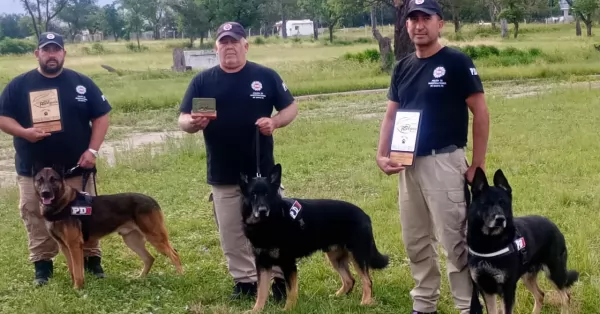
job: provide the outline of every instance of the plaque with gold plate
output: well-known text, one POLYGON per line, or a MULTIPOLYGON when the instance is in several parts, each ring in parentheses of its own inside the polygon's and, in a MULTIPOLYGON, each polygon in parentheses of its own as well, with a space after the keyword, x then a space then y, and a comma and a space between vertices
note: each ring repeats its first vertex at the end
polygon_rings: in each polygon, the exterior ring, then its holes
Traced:
POLYGON ((193 114, 208 118, 208 119, 213 120, 217 118, 216 105, 216 98, 192 98, 192 112, 193 114))
POLYGON ((416 154, 419 135, 422 110, 410 110, 402 109, 397 111, 394 124, 390 149, 390 159, 406 167, 414 165, 414 161, 416 154))
POLYGON ((59 132, 63 130, 62 123, 60 103, 57 89, 49 89, 45 90, 32 91, 29 94, 30 111, 33 125, 32 127, 38 128, 44 131, 44 132, 53 133, 59 132))

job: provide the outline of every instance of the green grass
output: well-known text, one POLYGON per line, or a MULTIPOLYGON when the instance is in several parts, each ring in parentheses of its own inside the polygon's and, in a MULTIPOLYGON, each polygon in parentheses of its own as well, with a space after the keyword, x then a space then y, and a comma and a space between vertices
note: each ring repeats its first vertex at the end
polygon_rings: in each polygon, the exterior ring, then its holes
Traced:
MULTIPOLYGON (((147 280, 135 278, 143 264, 114 234, 102 241, 107 279, 95 280, 86 275, 86 288, 80 292, 72 291, 62 254, 57 258, 55 276, 49 285, 40 289, 32 289, 33 268, 27 261, 27 239, 17 208, 18 191, 13 188, 2 190, 0 210, 0 313, 237 313, 251 308, 253 301, 227 302, 231 285, 208 198, 209 188, 205 183, 205 154, 200 135, 190 135, 178 140, 170 140, 160 145, 166 153, 151 155, 150 148, 118 152, 116 167, 100 164, 99 193, 104 194, 131 191, 146 193, 156 198, 163 207, 172 242, 180 253, 185 271, 184 276, 177 276, 173 267, 164 256, 159 256, 147 280)), ((276 160, 282 163, 286 194, 293 197, 323 197, 343 199, 360 205, 372 217, 376 241, 380 250, 391 255, 390 268, 373 273, 376 307, 360 308, 360 283, 350 296, 337 299, 328 297, 340 287, 339 277, 321 253, 299 262, 300 298, 295 313, 407 313, 411 306, 409 292, 413 285, 401 239, 397 200, 397 176, 384 176, 374 162, 380 119, 385 109, 385 93, 358 96, 326 97, 301 102, 300 116, 293 124, 276 132, 276 160)), ((595 313, 600 305, 600 257, 597 232, 600 228, 600 165, 595 159, 600 153, 596 118, 600 113, 600 91, 583 87, 553 89, 551 93, 535 96, 507 99, 503 88, 490 88, 488 99, 491 116, 491 132, 487 163, 488 172, 502 167, 514 191, 515 215, 540 214, 553 219, 564 233, 569 249, 569 267, 580 271, 581 279, 572 290, 572 313, 595 313)), ((515 314, 531 313, 533 298, 520 282, 515 314)), ((547 280, 540 275, 540 285, 547 293, 543 313, 559 313, 556 299, 547 280)), ((444 277, 440 305, 441 313, 454 313, 447 281, 444 277)), ((281 307, 269 302, 266 313, 280 313, 281 307)), ((165 125, 176 121, 174 116, 170 119, 163 117, 165 125)))

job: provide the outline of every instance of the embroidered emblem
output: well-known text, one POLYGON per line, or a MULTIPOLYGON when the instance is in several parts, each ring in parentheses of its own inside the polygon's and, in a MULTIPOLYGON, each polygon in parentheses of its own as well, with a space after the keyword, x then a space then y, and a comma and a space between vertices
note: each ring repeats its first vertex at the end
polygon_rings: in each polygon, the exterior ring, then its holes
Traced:
POLYGON ((76 92, 81 95, 85 94, 87 90, 86 91, 86 87, 82 85, 78 85, 76 88, 76 92))
POLYGON ((515 239, 515 244, 517 248, 517 251, 519 251, 527 246, 526 245, 525 239, 526 238, 522 237, 516 240, 515 239))
POLYGON ((227 31, 231 30, 232 29, 232 25, 228 23, 229 24, 224 25, 223 29, 227 31))
POLYGON ((47 34, 47 39, 54 39, 55 37, 55 35, 53 34, 47 34))
POLYGON ((424 3, 424 0, 415 0, 415 4, 419 5, 424 3))
POLYGON ((259 81, 253 81, 251 85, 251 86, 254 91, 258 91, 262 90, 262 83, 259 81))
POLYGON ((294 202, 289 211, 289 215, 294 219, 296 219, 299 213, 302 208, 302 207, 298 201, 294 201, 294 202))
POLYGON ((433 75, 435 78, 439 78, 445 75, 446 71, 444 67, 441 66, 434 69, 436 70, 433 71, 433 75))
POLYGON ((92 214, 92 207, 90 206, 72 206, 71 209, 71 214, 74 215, 78 216, 82 215, 83 216, 87 216, 92 214))

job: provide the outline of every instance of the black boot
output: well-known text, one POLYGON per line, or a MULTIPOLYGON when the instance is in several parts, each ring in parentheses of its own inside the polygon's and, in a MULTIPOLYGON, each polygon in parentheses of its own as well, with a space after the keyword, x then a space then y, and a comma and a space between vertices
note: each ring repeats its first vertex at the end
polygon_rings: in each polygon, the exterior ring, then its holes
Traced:
POLYGON ((234 285, 232 296, 231 294, 230 299, 230 300, 234 300, 238 299, 242 297, 255 297, 257 292, 257 287, 256 283, 245 283, 239 282, 234 285))
POLYGON ((38 261, 34 262, 35 272, 35 274, 34 285, 39 286, 40 286, 44 285, 48 283, 49 278, 51 278, 53 274, 53 264, 52 260, 41 260, 43 261, 38 261))
POLYGON ((90 257, 85 257, 84 264, 85 270, 90 273, 94 275, 98 278, 104 278, 105 276, 103 269, 101 265, 101 257, 99 256, 88 256, 90 257))
POLYGON ((287 296, 286 283, 284 279, 278 278, 274 278, 271 288, 273 297, 276 303, 277 302, 281 302, 286 300, 287 296))

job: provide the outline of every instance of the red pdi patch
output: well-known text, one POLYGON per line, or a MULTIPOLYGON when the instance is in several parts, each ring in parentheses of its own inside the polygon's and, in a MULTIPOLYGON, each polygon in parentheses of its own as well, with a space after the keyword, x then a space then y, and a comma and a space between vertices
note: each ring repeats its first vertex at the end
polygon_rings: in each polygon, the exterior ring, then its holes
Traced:
POLYGON ((300 211, 302 207, 298 201, 295 201, 291 208, 289 213, 292 218, 295 219, 300 211))
POLYGON ((91 215, 92 213, 92 207, 90 206, 73 206, 71 207, 72 211, 72 215, 91 215))
POLYGON ((521 238, 516 240, 515 242, 517 246, 517 249, 520 250, 525 247, 526 247, 526 244, 525 239, 526 238, 522 237, 521 238))

